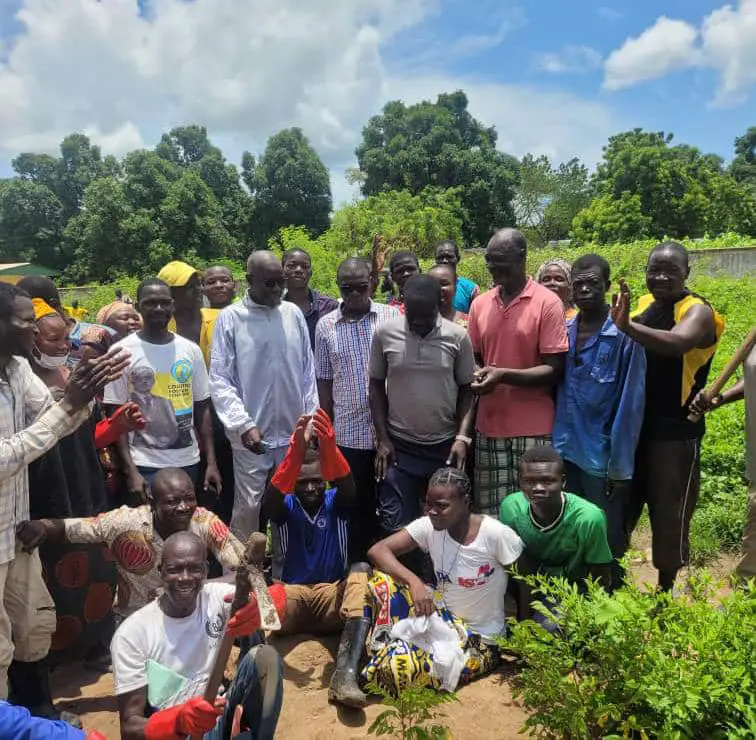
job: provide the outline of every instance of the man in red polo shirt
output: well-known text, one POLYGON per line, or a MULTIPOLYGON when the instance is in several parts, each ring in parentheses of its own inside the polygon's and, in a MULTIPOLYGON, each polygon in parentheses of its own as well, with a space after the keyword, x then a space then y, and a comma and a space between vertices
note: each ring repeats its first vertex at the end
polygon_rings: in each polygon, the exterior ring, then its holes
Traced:
POLYGON ((468 329, 477 361, 481 367, 471 388, 481 396, 477 416, 474 499, 478 511, 496 516, 502 499, 518 489, 517 472, 520 458, 526 450, 540 444, 550 443, 555 410, 552 388, 560 378, 568 345, 564 312, 560 298, 528 277, 526 273, 527 244, 523 234, 507 227, 496 232, 487 245, 485 259, 495 287, 482 295, 471 304, 468 329))

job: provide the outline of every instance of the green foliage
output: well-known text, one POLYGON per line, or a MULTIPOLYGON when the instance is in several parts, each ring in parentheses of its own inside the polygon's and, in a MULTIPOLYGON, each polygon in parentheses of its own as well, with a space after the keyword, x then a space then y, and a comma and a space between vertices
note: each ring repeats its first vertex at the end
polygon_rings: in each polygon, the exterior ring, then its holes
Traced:
POLYGON ((735 156, 730 165, 730 173, 737 182, 742 184, 749 188, 751 192, 756 194, 756 126, 749 128, 743 136, 736 138, 735 143, 735 156))
POLYGON ((437 691, 432 689, 411 687, 403 691, 396 697, 384 691, 371 686, 369 690, 382 697, 384 704, 391 707, 379 714, 369 728, 368 733, 377 736, 390 736, 399 740, 449 740, 451 736, 449 729, 438 723, 444 715, 438 711, 439 707, 457 700, 456 694, 437 691))
POLYGON ((561 634, 550 634, 530 620, 514 624, 502 646, 523 657, 523 668, 513 692, 531 714, 522 729, 541 739, 644 738, 657 737, 665 740, 747 738, 756 735, 756 662, 752 659, 756 645, 756 586, 734 590, 724 597, 716 598, 722 584, 713 583, 707 574, 689 579, 687 597, 673 599, 667 594, 644 592, 628 585, 610 597, 594 582, 585 596, 564 581, 526 578, 558 606, 561 634))
POLYGON ((381 115, 373 116, 363 130, 363 142, 355 149, 360 169, 362 193, 367 196, 394 190, 417 194, 429 187, 445 189, 458 187, 463 213, 463 232, 467 244, 485 244, 494 229, 515 223, 512 202, 517 176, 518 160, 495 149, 497 135, 494 127, 486 128, 467 111, 468 99, 461 90, 450 94, 440 94, 435 103, 425 101, 410 107, 398 100, 386 104, 381 115))
POLYGON ((296 248, 305 250, 310 256, 313 267, 313 274, 310 286, 322 293, 333 296, 339 295, 336 274, 338 266, 342 258, 338 253, 329 249, 325 239, 312 239, 304 227, 290 227, 281 229, 275 237, 271 239, 268 246, 280 256, 285 251, 296 248))
POLYGON ((291 128, 280 132, 271 137, 258 163, 248 151, 243 154, 242 176, 254 199, 253 234, 257 245, 263 245, 281 228, 301 226, 317 237, 329 227, 332 200, 328 170, 299 128, 291 128))
POLYGON ((652 219, 642 213, 641 196, 624 191, 618 198, 608 195, 603 195, 596 198, 585 208, 576 214, 573 220, 571 237, 579 243, 611 244, 645 237, 652 231, 652 219))

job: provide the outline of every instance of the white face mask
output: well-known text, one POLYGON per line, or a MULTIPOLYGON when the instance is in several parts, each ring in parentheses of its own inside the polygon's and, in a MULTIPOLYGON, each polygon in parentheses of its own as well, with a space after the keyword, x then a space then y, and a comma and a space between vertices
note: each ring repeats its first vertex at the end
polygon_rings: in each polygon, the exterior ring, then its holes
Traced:
POLYGON ((53 356, 43 353, 35 346, 32 350, 32 355, 36 363, 41 367, 45 369, 57 369, 66 366, 69 357, 68 353, 64 355, 53 356))

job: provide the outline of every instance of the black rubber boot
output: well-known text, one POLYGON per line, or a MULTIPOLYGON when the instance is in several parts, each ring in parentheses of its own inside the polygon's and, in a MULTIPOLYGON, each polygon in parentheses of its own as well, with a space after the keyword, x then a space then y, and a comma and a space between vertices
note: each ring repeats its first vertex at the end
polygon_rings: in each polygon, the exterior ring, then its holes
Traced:
POLYGON ((361 690, 358 684, 359 665, 370 624, 369 620, 362 617, 348 619, 343 628, 337 656, 336 667, 330 682, 328 696, 328 700, 351 707, 361 708, 367 704, 367 696, 361 690))
POLYGON ((11 703, 27 708, 33 716, 53 720, 62 720, 78 728, 82 727, 81 722, 75 714, 64 711, 59 711, 53 706, 49 680, 49 668, 47 658, 34 662, 13 661, 8 669, 9 691, 11 703))

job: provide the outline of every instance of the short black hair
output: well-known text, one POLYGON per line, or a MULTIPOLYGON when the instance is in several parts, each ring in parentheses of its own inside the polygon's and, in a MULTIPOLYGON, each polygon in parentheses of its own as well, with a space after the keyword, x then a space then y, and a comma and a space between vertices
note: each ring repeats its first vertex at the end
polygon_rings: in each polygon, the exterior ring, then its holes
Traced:
POLYGON ((148 278, 142 281, 139 285, 136 292, 136 300, 138 304, 140 300, 143 290, 150 287, 165 287, 170 289, 170 286, 166 282, 159 278, 148 278))
POLYGON ((0 282, 0 320, 7 322, 13 317, 14 305, 13 305, 17 298, 30 297, 27 292, 16 285, 4 282, 0 282))
POLYGON ((672 241, 666 241, 658 244, 652 249, 649 255, 649 259, 654 254, 661 251, 669 251, 676 254, 682 258, 687 269, 689 266, 689 254, 686 248, 678 242, 672 241))
POLYGON ((59 292, 53 281, 49 277, 43 276, 28 276, 23 278, 18 282, 17 286, 28 294, 32 298, 40 298, 44 300, 53 308, 57 310, 62 308, 62 304, 59 292))
POLYGON ((283 252, 281 260, 282 265, 286 263, 292 257, 297 254, 301 254, 305 255, 308 259, 311 265, 312 263, 311 255, 305 249, 301 248, 292 248, 283 252))
POLYGON ((337 269, 337 279, 340 279, 343 270, 350 268, 358 268, 367 270, 369 276, 372 275, 372 264, 366 259, 358 257, 350 257, 343 260, 339 265, 337 269))
POLYGON ((469 477, 465 471, 451 467, 445 467, 437 470, 430 479, 428 487, 455 488, 461 497, 472 497, 472 485, 469 477))
POLYGON ((439 248, 443 246, 451 246, 453 249, 457 258, 459 258, 460 254, 458 246, 455 240, 448 238, 437 243, 434 248, 434 254, 436 254, 439 248))
POLYGON ((532 463, 555 463, 563 466, 564 461, 560 454, 550 445, 537 445, 525 451, 520 460, 520 465, 532 463))
POLYGON ((599 268, 601 274, 607 284, 611 283, 611 277, 610 266, 608 262, 604 257, 593 253, 578 257, 574 262, 572 266, 572 274, 590 269, 595 267, 599 268))
POLYGON ((441 299, 441 288, 439 282, 431 276, 426 274, 417 274, 410 277, 405 284, 403 293, 405 305, 413 299, 427 300, 432 301, 439 306, 441 299))
POLYGON ((419 262, 416 254, 408 250, 401 250, 393 253, 390 259, 389 266, 389 270, 393 271, 399 261, 409 258, 419 267, 419 262))

